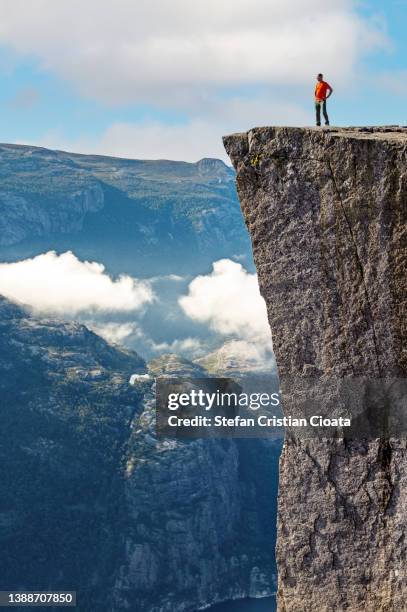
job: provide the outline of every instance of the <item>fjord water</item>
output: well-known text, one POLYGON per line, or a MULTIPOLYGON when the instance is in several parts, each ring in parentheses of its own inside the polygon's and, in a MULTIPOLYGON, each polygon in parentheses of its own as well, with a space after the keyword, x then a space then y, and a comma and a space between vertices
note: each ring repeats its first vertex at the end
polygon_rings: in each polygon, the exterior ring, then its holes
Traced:
POLYGON ((266 597, 268 598, 256 599, 248 599, 225 602, 225 603, 218 604, 210 608, 210 612, 276 612, 276 602, 275 597, 266 597))

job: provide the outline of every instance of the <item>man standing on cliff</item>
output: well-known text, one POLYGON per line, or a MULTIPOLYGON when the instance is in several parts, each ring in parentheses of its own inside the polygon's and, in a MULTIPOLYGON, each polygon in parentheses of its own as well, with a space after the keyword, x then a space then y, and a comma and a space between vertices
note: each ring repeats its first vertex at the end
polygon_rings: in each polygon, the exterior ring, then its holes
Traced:
POLYGON ((321 106, 322 108, 323 114, 325 121, 325 125, 329 127, 329 119, 326 108, 326 100, 332 95, 333 89, 327 82, 323 80, 323 74, 319 73, 317 76, 317 81, 315 89, 315 98, 316 120, 316 125, 319 126, 321 125, 321 106))

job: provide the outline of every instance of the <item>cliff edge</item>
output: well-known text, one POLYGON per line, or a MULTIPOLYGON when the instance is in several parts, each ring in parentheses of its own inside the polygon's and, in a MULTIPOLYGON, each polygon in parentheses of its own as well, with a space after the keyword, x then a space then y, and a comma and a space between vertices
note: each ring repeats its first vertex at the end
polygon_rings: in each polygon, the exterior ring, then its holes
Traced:
MULTIPOLYGON (((407 366, 405 309, 407 256, 406 222, 407 184, 407 128, 389 127, 328 129, 267 127, 225 137, 223 142, 237 173, 238 194, 251 239, 261 292, 266 301, 281 381, 313 377, 318 392, 320 381, 366 380, 366 387, 381 380, 405 379, 407 366)), ((279 513, 277 555, 279 574, 278 606, 280 611, 385 611, 406 610, 407 586, 405 526, 407 522, 407 456, 405 431, 398 436, 362 436, 349 439, 287 437, 280 462, 279 513)), ((283 398, 285 411, 295 409, 292 398, 283 398)))

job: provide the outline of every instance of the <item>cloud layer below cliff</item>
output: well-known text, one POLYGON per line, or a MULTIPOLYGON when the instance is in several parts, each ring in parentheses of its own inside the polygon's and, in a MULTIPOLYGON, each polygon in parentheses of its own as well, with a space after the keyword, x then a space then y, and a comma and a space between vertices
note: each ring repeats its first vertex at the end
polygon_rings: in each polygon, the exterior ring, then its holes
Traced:
POLYGON ((85 311, 101 312, 105 311, 118 312, 139 310, 154 300, 154 294, 149 284, 124 275, 115 280, 110 278, 102 264, 95 262, 80 261, 73 253, 69 252, 58 255, 54 252, 49 252, 33 258, 17 262, 0 264, 0 293, 7 297, 29 305, 42 312, 66 313, 71 315, 85 311))
POLYGON ((101 263, 79 260, 71 251, 59 255, 52 251, 33 258, 11 263, 0 263, 0 293, 13 300, 28 305, 41 314, 78 319, 112 342, 123 343, 147 355, 173 352, 195 358, 207 354, 225 340, 229 341, 226 349, 221 350, 218 357, 247 361, 260 367, 273 366, 271 333, 268 324, 265 303, 259 292, 257 276, 246 271, 241 264, 225 259, 214 262, 212 273, 197 276, 187 286, 181 277, 170 275, 167 280, 180 288, 175 290, 175 302, 170 302, 156 285, 158 279, 142 280, 123 275, 115 279, 110 277, 101 263), (153 327, 146 328, 145 314, 156 321, 153 327), (175 322, 178 332, 175 338, 172 328, 175 322))
POLYGON ((192 319, 206 324, 213 330, 226 336, 234 336, 253 341, 270 341, 270 334, 265 303, 258 289, 257 275, 248 273, 241 264, 232 261, 227 258, 214 263, 212 273, 198 276, 190 283, 188 295, 181 297, 179 302, 186 315, 192 319))

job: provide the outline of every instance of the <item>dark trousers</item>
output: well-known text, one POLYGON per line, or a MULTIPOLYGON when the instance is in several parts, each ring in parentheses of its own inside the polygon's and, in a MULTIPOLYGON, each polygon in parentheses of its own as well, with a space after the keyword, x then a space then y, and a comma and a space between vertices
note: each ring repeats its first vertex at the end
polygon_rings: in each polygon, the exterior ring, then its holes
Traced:
POLYGON ((329 119, 326 108, 326 100, 315 101, 316 118, 316 122, 317 126, 321 125, 321 105, 322 107, 323 115, 325 120, 325 124, 329 126, 329 119))

